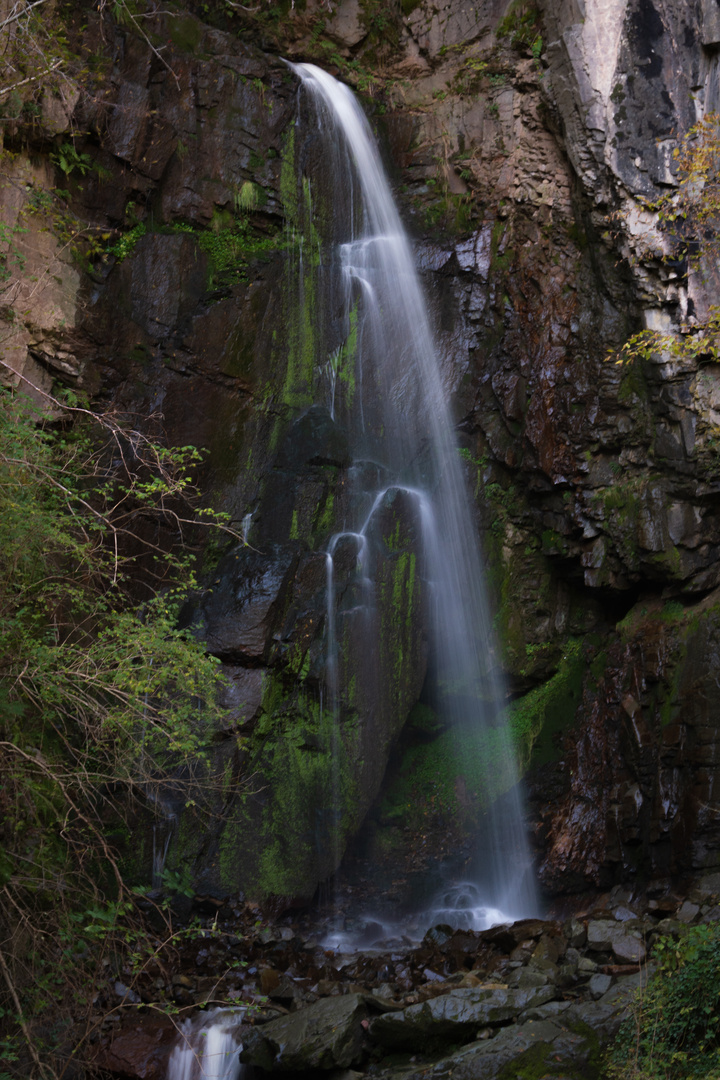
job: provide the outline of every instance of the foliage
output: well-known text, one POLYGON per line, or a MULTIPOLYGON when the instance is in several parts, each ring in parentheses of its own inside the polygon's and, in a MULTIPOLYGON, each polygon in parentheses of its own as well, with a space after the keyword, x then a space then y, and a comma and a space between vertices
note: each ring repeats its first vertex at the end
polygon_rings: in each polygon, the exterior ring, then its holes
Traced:
MULTIPOLYGON (((202 802, 215 783, 207 768, 206 749, 217 714, 218 667, 194 638, 177 629, 177 609, 192 585, 192 532, 204 523, 227 530, 225 524, 198 511, 191 475, 199 454, 190 446, 170 452, 119 418, 46 396, 42 412, 30 398, 5 389, 0 394, 0 895, 0 1045, 18 1058, 17 1075, 57 1076, 51 1063, 54 1027, 81 1023, 84 1009, 67 986, 75 980, 84 1000, 112 953, 112 965, 143 964, 147 940, 111 841, 132 801, 148 807, 169 790, 175 798, 202 802), (202 769, 202 785, 192 779, 202 769)), ((172 884, 187 892, 187 881, 172 884)))
POLYGON ((50 154, 50 158, 61 170, 68 177, 76 170, 83 176, 97 167, 90 154, 79 152, 73 142, 66 142, 59 147, 57 153, 50 154))
MULTIPOLYGON (((171 231, 188 233, 193 235, 199 248, 208 256, 210 288, 246 281, 248 264, 254 259, 269 255, 284 243, 284 239, 280 233, 262 233, 246 215, 235 217, 228 213, 217 213, 209 229, 197 230, 194 226, 179 222, 171 225, 171 231)), ((253 191, 253 198, 258 201, 257 193, 253 191)), ((255 189, 257 185, 249 185, 255 189)))
POLYGON ((11 5, 3 5, 0 20, 0 32, 3 36, 3 47, 0 53, 0 121, 12 125, 18 122, 31 121, 39 111, 43 94, 62 96, 67 88, 67 71, 71 57, 63 27, 51 0, 17 0, 11 5))
POLYGON ((655 944, 654 955, 658 970, 635 1002, 632 1015, 623 1025, 611 1058, 611 1075, 620 1080, 698 1080, 702 1078, 716 1078, 720 1072, 720 924, 710 923, 689 928, 680 939, 662 938, 655 944))
POLYGON ((121 261, 131 254, 140 238, 145 235, 147 231, 147 226, 143 221, 135 225, 125 233, 121 234, 119 238, 105 249, 105 254, 110 255, 121 261))
MULTIPOLYGON (((692 127, 673 153, 678 186, 655 200, 644 202, 645 209, 655 214, 668 244, 668 252, 661 258, 685 274, 688 266, 700 271, 709 263, 717 261, 720 250, 720 114, 712 113, 692 127)), ((649 330, 633 335, 618 352, 607 357, 620 365, 649 359, 654 355, 663 353, 674 358, 702 362, 716 362, 720 354, 720 306, 710 306, 707 321, 685 326, 680 336, 649 330)))
POLYGON ((0 256, 0 288, 13 277, 13 272, 21 272, 24 266, 24 258, 17 244, 16 237, 26 230, 17 223, 11 226, 0 221, 0 256))
POLYGON ((513 47, 523 51, 530 51, 534 59, 538 59, 542 50, 542 38, 540 32, 540 11, 534 0, 516 0, 511 5, 507 13, 497 26, 496 35, 499 40, 506 40, 513 47))

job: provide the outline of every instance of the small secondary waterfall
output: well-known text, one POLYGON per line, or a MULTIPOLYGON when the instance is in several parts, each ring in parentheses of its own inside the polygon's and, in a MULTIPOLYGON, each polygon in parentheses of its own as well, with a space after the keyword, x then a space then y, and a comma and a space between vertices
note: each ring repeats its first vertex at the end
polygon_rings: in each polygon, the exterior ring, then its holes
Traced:
POLYGON ((218 1009, 208 1013, 201 1013, 196 1018, 185 1020, 180 1027, 178 1040, 168 1060, 167 1080, 240 1080, 251 1076, 252 1070, 240 1064, 239 1055, 241 1047, 236 1038, 236 1029, 244 1017, 244 1010, 226 1010, 218 1009))
MULTIPOLYGON (((341 644, 334 599, 334 560, 340 546, 353 545, 358 568, 357 602, 366 613, 369 640, 373 638, 373 587, 367 536, 374 515, 385 501, 398 492, 415 504, 429 607, 437 705, 462 738, 482 737, 490 750, 485 788, 496 791, 498 774, 504 777, 503 813, 489 814, 490 824, 479 860, 477 891, 487 908, 499 909, 505 917, 529 915, 537 906, 509 735, 502 720, 503 687, 495 657, 484 587, 483 568, 470 496, 466 488, 443 378, 410 245, 396 209, 369 124, 350 90, 314 64, 291 65, 311 97, 317 113, 324 168, 331 174, 338 205, 347 207, 348 220, 339 247, 346 335, 354 340, 356 394, 346 413, 355 458, 378 463, 374 475, 384 475, 390 483, 378 485, 373 493, 359 484, 356 497, 358 528, 333 536, 327 548, 327 682, 330 707, 336 710, 341 689, 338 679, 338 657, 341 644)), ((334 416, 339 408, 338 356, 334 357, 330 407, 334 416)), ((454 902, 445 896, 438 904, 445 911, 454 902)), ((458 906, 468 906, 466 889, 458 906)))

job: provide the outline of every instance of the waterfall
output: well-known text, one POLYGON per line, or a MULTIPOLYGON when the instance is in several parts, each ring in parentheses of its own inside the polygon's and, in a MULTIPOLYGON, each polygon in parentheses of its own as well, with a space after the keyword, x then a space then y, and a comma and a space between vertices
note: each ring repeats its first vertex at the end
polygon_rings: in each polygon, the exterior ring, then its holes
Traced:
MULTIPOLYGON (((409 240, 401 223, 369 124, 350 90, 314 64, 290 65, 310 96, 317 118, 324 171, 330 176, 338 215, 346 207, 348 221, 336 226, 341 235, 337 257, 341 270, 343 315, 348 339, 354 333, 357 394, 344 413, 355 457, 376 462, 390 481, 374 493, 357 490, 358 529, 333 536, 327 550, 328 614, 328 689, 331 706, 342 692, 338 682, 338 653, 342 640, 337 631, 333 584, 333 559, 341 543, 355 544, 362 586, 359 597, 368 610, 368 638, 373 639, 366 538, 374 516, 392 490, 403 492, 415 504, 430 613, 437 704, 447 722, 466 738, 471 731, 493 750, 487 765, 486 790, 496 790, 500 773, 505 796, 502 813, 489 812, 489 827, 478 862, 476 889, 487 909, 498 909, 507 917, 520 917, 536 911, 536 899, 509 734, 501 716, 504 694, 486 602, 482 561, 470 496, 466 488, 444 381, 409 240)), ((332 412, 340 415, 339 386, 332 384, 332 412)), ((448 898, 439 898, 439 908, 447 910, 448 898)))
POLYGON ((197 1017, 183 1021, 179 1028, 178 1040, 168 1060, 167 1080, 238 1080, 249 1077, 253 1071, 240 1064, 239 1057, 241 1047, 236 1038, 236 1030, 244 1016, 244 1010, 227 1010, 217 1009, 207 1013, 201 1013, 197 1017))

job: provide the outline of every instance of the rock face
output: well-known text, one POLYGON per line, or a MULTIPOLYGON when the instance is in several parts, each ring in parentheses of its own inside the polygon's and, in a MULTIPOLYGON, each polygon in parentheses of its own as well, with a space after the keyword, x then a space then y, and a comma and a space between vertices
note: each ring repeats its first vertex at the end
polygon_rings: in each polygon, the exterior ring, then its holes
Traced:
MULTIPOLYGON (((692 331, 714 298, 713 266, 702 273, 660 257, 669 245, 656 216, 643 201, 672 188, 676 140, 719 103, 716 15, 713 3, 640 0, 510 6, 498 0, 407 4, 382 27, 362 2, 343 0, 329 13, 314 3, 276 29, 275 51, 333 63, 349 79, 375 72, 382 109, 369 102, 397 171, 403 210, 413 230, 485 548, 523 767, 527 767, 542 882, 554 892, 638 876, 680 874, 717 863, 717 589, 720 585, 717 438, 720 392, 717 365, 660 352, 623 367, 605 359, 640 327, 692 331)), ((153 16, 151 32, 169 43, 163 64, 142 38, 93 14, 75 28, 85 50, 106 57, 97 85, 48 107, 31 156, 17 131, 12 182, 1 194, 6 221, 29 226, 16 236, 29 276, 13 278, 11 303, 19 313, 6 344, 12 367, 42 391, 57 383, 86 391, 138 415, 172 444, 205 447, 202 486, 247 542, 208 555, 203 588, 182 614, 224 664, 227 720, 215 735, 213 769, 225 778, 212 799, 212 825, 184 813, 169 856, 207 892, 307 898, 330 875, 371 810, 363 847, 394 870, 400 844, 430 860, 475 827, 482 799, 469 768, 450 762, 423 688, 428 663, 419 540, 412 506, 397 492, 385 498, 368 530, 381 602, 372 659, 360 664, 357 549, 344 540, 335 554, 335 610, 328 615, 326 549, 330 536, 347 527, 350 470, 359 470, 367 493, 383 488, 382 466, 351 463, 346 404, 355 387, 329 267, 334 210, 323 202, 323 159, 289 69, 268 51, 268 29, 246 15, 241 36, 187 14, 153 16), (51 159, 73 124, 95 168, 66 176, 67 207, 83 234, 110 238, 79 249, 85 270, 72 263, 58 227, 51 159), (327 643, 332 619, 345 637, 342 708, 335 722, 328 709, 327 643)))

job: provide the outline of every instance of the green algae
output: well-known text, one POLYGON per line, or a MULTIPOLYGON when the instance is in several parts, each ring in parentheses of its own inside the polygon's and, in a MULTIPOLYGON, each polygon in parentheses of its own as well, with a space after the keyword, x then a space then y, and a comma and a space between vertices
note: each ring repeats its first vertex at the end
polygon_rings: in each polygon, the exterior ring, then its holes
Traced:
POLYGON ((521 773, 525 771, 532 759, 533 765, 540 765, 552 760, 559 755, 554 741, 558 733, 566 729, 572 722, 582 698, 583 677, 586 669, 581 639, 570 639, 566 644, 564 654, 556 672, 551 678, 511 704, 507 710, 507 719, 516 749, 521 773))

